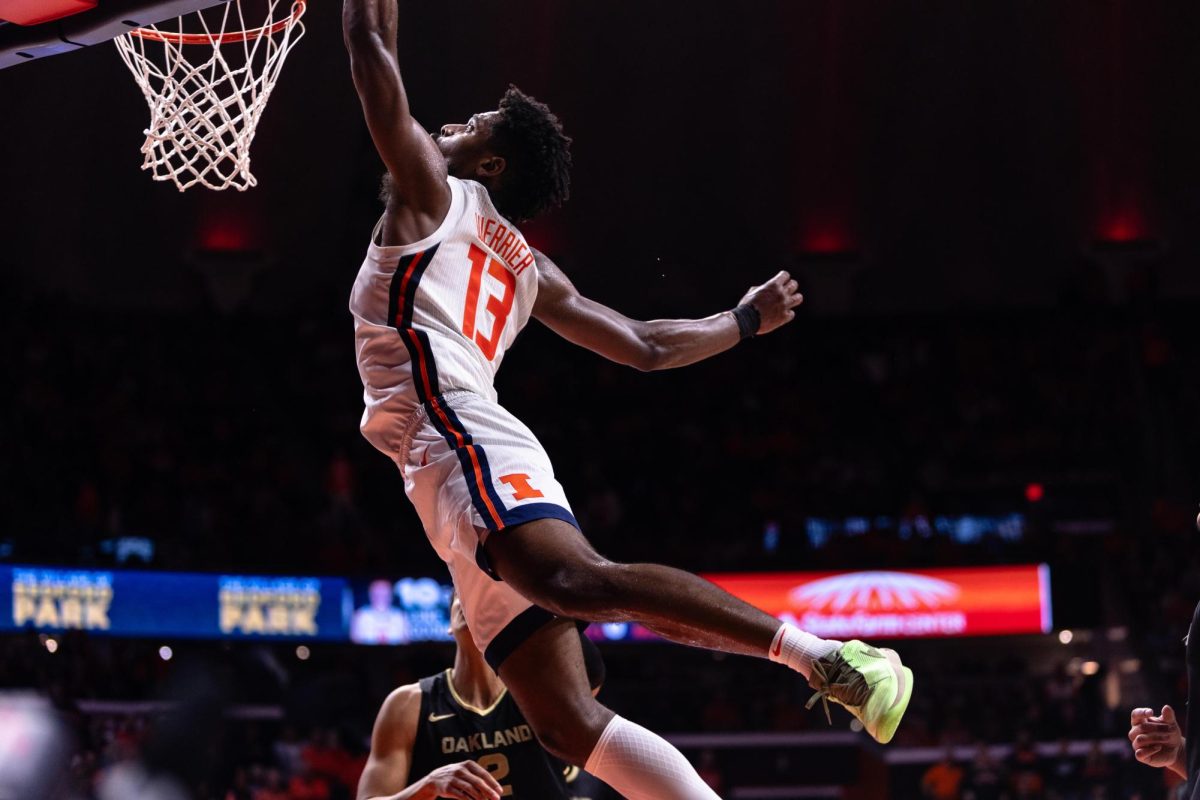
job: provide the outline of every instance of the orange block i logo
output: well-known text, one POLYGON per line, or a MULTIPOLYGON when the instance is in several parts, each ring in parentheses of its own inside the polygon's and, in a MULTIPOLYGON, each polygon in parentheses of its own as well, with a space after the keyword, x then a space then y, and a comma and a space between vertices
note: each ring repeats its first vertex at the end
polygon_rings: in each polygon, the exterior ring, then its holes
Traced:
POLYGON ((528 499, 545 497, 542 492, 532 487, 529 483, 529 475, 522 473, 511 474, 500 476, 499 480, 509 485, 513 490, 513 496, 515 500, 520 501, 528 499))

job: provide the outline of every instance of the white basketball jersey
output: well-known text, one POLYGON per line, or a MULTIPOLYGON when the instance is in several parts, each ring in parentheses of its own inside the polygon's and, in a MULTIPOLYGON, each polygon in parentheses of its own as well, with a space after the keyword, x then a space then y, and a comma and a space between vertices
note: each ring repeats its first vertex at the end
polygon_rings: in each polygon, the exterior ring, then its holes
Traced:
POLYGON ((350 310, 354 318, 358 369, 364 386, 365 411, 360 425, 364 436, 379 449, 393 457, 398 453, 406 425, 414 411, 448 391, 467 390, 495 401, 494 377, 505 352, 528 321, 537 293, 537 270, 533 254, 521 233, 497 212, 486 190, 480 183, 448 177, 452 202, 444 221, 432 235, 414 244, 384 247, 372 240, 351 292, 350 310))

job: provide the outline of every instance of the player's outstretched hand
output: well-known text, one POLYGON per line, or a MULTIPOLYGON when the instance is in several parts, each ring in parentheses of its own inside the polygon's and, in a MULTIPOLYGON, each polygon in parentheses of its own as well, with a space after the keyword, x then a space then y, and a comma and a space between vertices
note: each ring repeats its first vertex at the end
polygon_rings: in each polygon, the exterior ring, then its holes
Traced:
POLYGON ((1172 707, 1168 705, 1163 707, 1161 714, 1156 716, 1151 708, 1136 708, 1131 713, 1131 728, 1128 734, 1136 758, 1139 762, 1154 767, 1170 767, 1176 762, 1182 743, 1182 735, 1172 707))
POLYGON ((503 790, 499 784, 486 769, 476 762, 468 760, 438 768, 425 777, 424 782, 434 793, 432 797, 456 800, 500 800, 503 790))
POLYGON ((757 335, 766 334, 791 321, 795 315, 794 309, 803 302, 803 296, 799 294, 797 282, 785 271, 780 271, 774 278, 759 286, 751 287, 738 305, 750 304, 759 311, 761 320, 757 335))

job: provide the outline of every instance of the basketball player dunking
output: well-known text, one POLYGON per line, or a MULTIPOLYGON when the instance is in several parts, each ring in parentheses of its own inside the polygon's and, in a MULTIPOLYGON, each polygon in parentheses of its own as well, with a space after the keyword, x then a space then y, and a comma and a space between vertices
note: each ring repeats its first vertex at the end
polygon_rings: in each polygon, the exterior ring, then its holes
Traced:
POLYGON ((658 565, 613 563, 596 553, 580 531, 546 454, 530 430, 498 404, 492 381, 505 351, 532 315, 564 338, 614 361, 647 370, 684 366, 726 351, 748 336, 766 334, 789 322, 802 299, 786 272, 749 291, 734 309, 701 319, 637 321, 584 297, 549 259, 529 247, 514 223, 531 218, 567 198, 570 141, 549 108, 510 88, 495 111, 481 113, 432 137, 412 118, 396 57, 397 0, 344 0, 343 25, 354 81, 373 140, 388 170, 386 206, 353 287, 350 304, 366 407, 361 426, 366 439, 396 462, 430 541, 452 572, 474 640, 503 680, 544 746, 562 760, 582 767, 632 800, 712 799, 715 795, 674 747, 647 729, 613 714, 591 696, 574 621, 637 621, 668 639, 689 645, 772 659, 804 674, 820 699, 844 705, 881 743, 890 740, 911 698, 912 675, 893 651, 818 638, 755 608, 689 573, 658 565))

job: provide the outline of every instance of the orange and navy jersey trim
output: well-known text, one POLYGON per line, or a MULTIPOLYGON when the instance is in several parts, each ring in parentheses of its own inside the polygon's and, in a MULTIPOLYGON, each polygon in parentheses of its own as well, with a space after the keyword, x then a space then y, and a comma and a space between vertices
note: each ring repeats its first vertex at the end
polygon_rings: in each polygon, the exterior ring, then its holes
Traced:
POLYGON ((579 527, 571 511, 552 503, 523 503, 509 510, 499 496, 484 447, 476 442, 445 399, 439 384, 437 367, 428 333, 414 326, 414 311, 420 279, 436 255, 439 246, 435 245, 426 250, 401 257, 389 288, 389 319, 408 350, 417 394, 431 423, 455 453, 460 463, 473 504, 488 530, 493 531, 541 518, 557 518, 579 527))
POLYGON ((430 421, 456 453, 464 473, 473 504, 489 530, 496 531, 505 528, 508 524, 505 518, 507 509, 497 494, 485 450, 481 445, 475 443, 455 413, 446 403, 442 396, 438 395, 426 403, 430 421))
POLYGON ((428 334, 413 327, 413 317, 417 292, 421 277, 436 254, 439 245, 435 245, 431 248, 400 258, 389 289, 389 307, 388 318, 399 333, 410 356, 415 387, 419 398, 423 403, 439 393, 437 371, 428 334))
POLYGON ((389 289, 389 319, 400 335, 409 354, 418 398, 424 406, 430 421, 455 452, 463 469, 474 506, 490 531, 506 528, 504 514, 507 510, 496 492, 485 452, 482 446, 475 443, 458 418, 445 402, 440 390, 436 362, 427 332, 415 328, 413 322, 415 304, 421 277, 436 254, 438 246, 434 245, 429 249, 405 256, 399 261, 389 289))
MULTIPOLYGON (((489 531, 496 531, 538 519, 551 518, 560 519, 579 529, 579 524, 569 510, 552 502, 523 503, 509 509, 499 496, 484 447, 473 440, 470 434, 443 396, 437 395, 425 404, 431 422, 456 453, 465 476, 468 489, 474 505, 489 531)), ((484 571, 499 579, 485 562, 481 551, 476 554, 484 571)))

